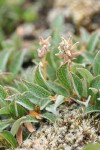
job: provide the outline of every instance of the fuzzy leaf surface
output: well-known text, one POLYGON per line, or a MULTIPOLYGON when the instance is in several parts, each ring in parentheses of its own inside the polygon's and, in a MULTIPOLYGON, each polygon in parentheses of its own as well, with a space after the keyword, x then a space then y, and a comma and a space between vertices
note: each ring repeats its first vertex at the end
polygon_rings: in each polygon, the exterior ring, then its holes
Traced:
POLYGON ((57 118, 55 115, 47 112, 43 113, 40 115, 44 118, 49 120, 53 123, 55 123, 55 122, 57 118))
POLYGON ((93 78, 92 74, 86 69, 82 68, 77 68, 78 71, 83 78, 85 78, 88 83, 90 83, 93 78))
POLYGON ((34 95, 34 96, 42 98, 45 98, 51 95, 51 93, 42 87, 38 85, 33 83, 33 84, 29 82, 25 81, 24 82, 24 83, 27 87, 28 91, 31 91, 34 95))
POLYGON ((16 98, 16 103, 20 104, 21 105, 25 108, 29 110, 32 110, 33 109, 33 105, 32 102, 30 102, 28 98, 23 95, 17 95, 16 98))
POLYGON ((46 110, 48 110, 48 111, 53 113, 53 114, 57 115, 57 107, 59 107, 64 101, 64 96, 60 95, 59 94, 54 104, 50 105, 47 107, 46 106, 46 110))
POLYGON ((24 57, 25 55, 25 51, 19 51, 15 53, 14 54, 13 61, 12 59, 9 65, 9 71, 15 74, 17 74, 19 71, 23 62, 24 57))
POLYGON ((63 65, 58 69, 57 74, 58 79, 60 82, 66 89, 71 90, 70 79, 69 80, 68 66, 69 65, 65 64, 63 65))
POLYGON ((94 59, 93 66, 93 71, 95 75, 100 75, 100 50, 99 50, 94 59))
POLYGON ((91 80, 90 87, 95 88, 99 90, 100 88, 100 75, 96 76, 92 81, 91 80))
POLYGON ((60 85, 54 82, 48 81, 48 84, 53 91, 57 94, 62 95, 66 97, 69 96, 69 92, 63 87, 60 85))
POLYGON ((34 116, 30 115, 27 115, 23 117, 21 121, 21 124, 26 122, 30 122, 37 123, 38 121, 34 116))
POLYGON ((95 32, 93 33, 92 33, 88 42, 87 46, 87 50, 93 52, 94 51, 100 36, 100 32, 95 32))
POLYGON ((46 89, 48 89, 48 88, 47 84, 42 75, 40 66, 38 66, 35 71, 34 79, 35 83, 36 83, 42 87, 46 89))
POLYGON ((74 88, 74 89, 76 93, 79 98, 81 97, 83 91, 82 82, 80 78, 76 75, 73 73, 72 74, 72 81, 74 88))
POLYGON ((41 110, 45 108, 51 101, 51 99, 47 98, 41 98, 34 96, 34 94, 32 92, 28 91, 24 93, 24 97, 25 96, 34 104, 38 106, 40 106, 40 108, 41 110))

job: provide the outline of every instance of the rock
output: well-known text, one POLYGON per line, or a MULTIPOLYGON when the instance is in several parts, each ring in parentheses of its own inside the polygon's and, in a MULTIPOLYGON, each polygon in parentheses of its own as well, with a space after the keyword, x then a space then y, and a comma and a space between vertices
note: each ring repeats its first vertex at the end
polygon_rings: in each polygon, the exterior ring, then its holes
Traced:
POLYGON ((98 0, 62 0, 64 1, 60 0, 55 0, 54 7, 50 12, 49 14, 49 18, 52 20, 54 18, 54 16, 61 14, 65 17, 69 18, 70 17, 71 17, 74 23, 79 26, 84 26, 88 28, 89 30, 93 30, 99 28, 100 24, 98 21, 99 20, 98 17, 97 18, 97 20, 95 16, 99 16, 100 16, 100 1, 98 0), (93 15, 95 18, 95 20, 93 20, 93 15), (52 19, 51 18, 52 16, 52 19), (92 24, 94 25, 91 25, 92 24))

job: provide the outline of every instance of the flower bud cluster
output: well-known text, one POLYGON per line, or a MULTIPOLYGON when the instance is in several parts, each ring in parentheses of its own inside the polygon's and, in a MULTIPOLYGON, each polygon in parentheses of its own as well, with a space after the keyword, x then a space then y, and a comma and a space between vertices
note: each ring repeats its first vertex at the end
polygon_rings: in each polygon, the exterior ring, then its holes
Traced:
POLYGON ((51 37, 49 36, 48 38, 44 39, 41 37, 40 36, 40 40, 39 45, 41 46, 38 50, 38 57, 41 58, 49 51, 49 48, 48 48, 50 45, 49 41, 51 37))
POLYGON ((59 42, 59 48, 58 46, 59 51, 60 52, 56 54, 56 56, 60 56, 62 58, 63 62, 64 63, 65 63, 74 58, 78 56, 79 54, 80 56, 80 52, 78 51, 76 51, 77 46, 79 43, 80 42, 76 42, 73 46, 72 43, 72 37, 70 34, 68 41, 66 41, 62 36, 61 38, 62 40, 60 44, 59 42))

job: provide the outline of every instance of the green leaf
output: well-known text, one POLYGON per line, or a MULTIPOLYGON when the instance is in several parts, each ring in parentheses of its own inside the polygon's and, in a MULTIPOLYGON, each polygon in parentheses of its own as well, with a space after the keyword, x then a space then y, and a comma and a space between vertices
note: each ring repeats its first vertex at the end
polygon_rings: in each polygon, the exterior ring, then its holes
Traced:
POLYGON ((70 95, 68 91, 60 85, 56 83, 49 81, 48 80, 48 84, 53 91, 57 94, 62 95, 66 97, 68 97, 70 95))
POLYGON ((88 105, 89 106, 84 108, 84 112, 85 114, 90 113, 96 112, 100 112, 100 108, 99 108, 95 105, 90 105, 92 104, 88 105))
POLYGON ((63 65, 58 69, 57 74, 58 79, 63 86, 69 90, 72 90, 70 81, 68 69, 68 65, 66 64, 63 65))
POLYGON ((26 97, 23 95, 17 95, 16 98, 16 103, 20 104, 20 105, 29 110, 33 110, 33 105, 31 101, 30 103, 30 100, 26 97))
POLYGON ((94 144, 89 144, 84 146, 82 150, 100 150, 100 143, 92 143, 94 144))
POLYGON ((9 95, 13 95, 19 93, 20 93, 16 88, 9 86, 7 86, 7 94, 9 95))
POLYGON ((27 116, 24 116, 21 122, 21 124, 27 122, 39 123, 38 122, 38 121, 34 116, 30 115, 25 115, 27 116))
POLYGON ((64 96, 60 95, 59 94, 54 104, 50 105, 47 107, 46 106, 46 110, 48 110, 48 111, 53 113, 53 114, 57 115, 57 107, 59 107, 64 101, 64 96))
POLYGON ((0 97, 1 99, 5 99, 7 94, 3 87, 0 85, 0 97))
POLYGON ((21 124, 21 122, 23 119, 23 117, 20 118, 14 122, 13 126, 12 124, 11 133, 14 137, 16 133, 17 133, 18 129, 21 124))
POLYGON ((64 96, 60 95, 58 95, 56 100, 55 103, 56 108, 61 105, 64 101, 64 96))
POLYGON ((13 120, 7 120, 3 121, 0 121, 0 132, 6 128, 13 123, 13 120))
POLYGON ((12 124, 11 132, 14 137, 17 132, 20 125, 26 122, 32 122, 37 123, 38 121, 34 116, 30 115, 25 115, 27 116, 24 116, 15 121, 13 125, 12 124))
MULTIPOLYGON (((54 50, 54 46, 52 51, 50 51, 50 58, 52 63, 52 67, 53 67, 55 71, 54 70, 55 74, 57 69, 60 65, 60 58, 54 54, 57 54, 58 53, 58 49, 56 47, 54 50)), ((48 60, 47 59, 47 61, 48 61, 48 60)))
POLYGON ((0 69, 1 71, 5 70, 6 65, 11 52, 11 50, 7 50, 9 49, 5 50, 4 50, 0 52, 0 69))
POLYGON ((40 115, 44 118, 49 120, 53 123, 55 123, 55 122, 57 118, 54 114, 49 113, 45 112, 46 113, 43 113, 40 115))
POLYGON ((89 52, 90 51, 84 51, 81 55, 85 58, 84 63, 87 64, 91 64, 93 62, 95 54, 94 56, 94 54, 89 52))
POLYGON ((86 47, 88 51, 94 52, 93 51, 95 50, 98 40, 99 40, 100 32, 95 32, 93 33, 92 33, 90 37, 86 47))
POLYGON ((51 23, 53 33, 52 34, 52 41, 51 42, 54 47, 57 47, 58 44, 60 40, 59 36, 60 38, 59 34, 60 36, 60 32, 62 32, 62 28, 64 20, 64 17, 62 15, 58 15, 54 20, 53 22, 52 20, 52 25, 51 23))
POLYGON ((82 68, 84 67, 80 64, 76 63, 72 64, 70 67, 71 69, 70 70, 74 73, 76 74, 77 72, 77 68, 82 68))
POLYGON ((15 52, 13 58, 10 63, 9 66, 9 71, 15 74, 16 74, 20 71, 22 63, 23 63, 23 61, 26 51, 25 50, 23 51, 19 51, 15 52))
POLYGON ((12 101, 9 106, 10 108, 9 107, 10 115, 12 118, 21 117, 25 114, 27 113, 27 109, 19 104, 18 105, 16 101, 12 101))
POLYGON ((10 114, 9 107, 10 106, 5 106, 7 107, 2 107, 0 110, 0 115, 6 115, 10 114))
POLYGON ((38 106, 40 106, 40 108, 41 110, 45 108, 51 101, 49 98, 41 98, 34 96, 32 92, 28 91, 22 94, 27 97, 32 103, 38 106))
POLYGON ((19 82, 17 81, 16 83, 18 90, 22 93, 26 91, 27 91, 27 87, 21 82, 19 82))
POLYGON ((27 87, 29 92, 30 90, 34 95, 34 96, 38 97, 43 98, 49 97, 51 94, 51 93, 42 87, 38 85, 33 83, 33 84, 29 82, 25 81, 24 82, 24 83, 27 87))
POLYGON ((82 82, 78 76, 73 73, 72 74, 72 81, 74 88, 74 89, 76 93, 79 98, 82 96, 83 89, 82 86, 82 82))
POLYGON ((92 90, 93 93, 96 94, 99 92, 100 94, 100 90, 99 90, 95 88, 90 88, 88 89, 92 90))
POLYGON ((47 84, 42 75, 41 71, 40 66, 38 66, 35 71, 34 79, 35 83, 36 83, 42 87, 46 89, 48 89, 48 88, 47 84))
POLYGON ((46 69, 47 75, 49 79, 53 81, 53 79, 54 81, 56 77, 56 73, 53 67, 54 66, 50 66, 52 65, 48 63, 46 69))
POLYGON ((2 108, 2 107, 6 106, 6 101, 0 98, 0 108, 2 108))
POLYGON ((48 52, 46 56, 46 60, 48 61, 46 68, 47 75, 49 79, 53 81, 54 79, 55 81, 56 75, 56 71, 53 65, 55 64, 52 62, 52 57, 54 56, 51 56, 51 52, 48 52))
POLYGON ((88 95, 88 91, 86 79, 83 79, 82 82, 83 90, 83 94, 81 94, 85 97, 89 96, 88 95))
POLYGON ((95 102, 95 105, 100 112, 100 93, 99 93, 97 98, 95 102))
POLYGON ((89 37, 89 33, 88 32, 85 28, 82 27, 80 28, 81 40, 86 42, 88 37, 89 37))
POLYGON ((99 90, 100 88, 100 75, 96 76, 92 81, 91 80, 90 87, 95 88, 99 90))
POLYGON ((8 131, 4 130, 4 131, 0 133, 0 136, 8 142, 11 146, 11 147, 15 148, 17 146, 16 141, 12 134, 8 131))
POLYGON ((86 69, 82 68, 77 68, 77 70, 83 78, 85 78, 88 83, 90 83, 93 78, 92 74, 86 69))
POLYGON ((100 75, 100 52, 99 50, 94 59, 93 66, 93 71, 94 75, 100 75))

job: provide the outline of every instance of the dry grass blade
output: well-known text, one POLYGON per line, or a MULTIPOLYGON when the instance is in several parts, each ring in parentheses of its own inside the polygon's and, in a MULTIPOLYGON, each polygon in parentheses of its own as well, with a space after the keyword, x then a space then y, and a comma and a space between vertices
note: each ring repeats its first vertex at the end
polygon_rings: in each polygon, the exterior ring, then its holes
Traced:
POLYGON ((22 132, 22 126, 20 126, 16 134, 16 138, 19 145, 21 145, 23 141, 22 132))
POLYGON ((31 123, 24 123, 24 125, 28 130, 30 132, 36 131, 35 130, 32 125, 31 123))

